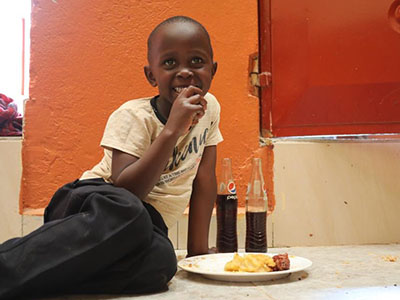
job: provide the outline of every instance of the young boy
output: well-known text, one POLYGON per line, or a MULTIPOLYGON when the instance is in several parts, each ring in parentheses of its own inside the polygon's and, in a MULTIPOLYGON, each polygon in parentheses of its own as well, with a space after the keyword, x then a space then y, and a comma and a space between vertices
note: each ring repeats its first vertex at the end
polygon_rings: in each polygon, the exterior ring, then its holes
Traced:
POLYGON ((200 23, 187 17, 178 16, 165 20, 154 29, 148 39, 148 65, 144 69, 146 78, 151 85, 158 88, 159 96, 128 101, 110 116, 101 143, 105 150, 103 159, 91 170, 84 173, 81 178, 60 188, 55 194, 45 212, 44 225, 25 237, 9 240, 0 245, 0 299, 54 293, 149 293, 167 289, 167 283, 176 273, 176 259, 173 247, 167 236, 168 227, 172 227, 189 203, 188 256, 208 253, 208 233, 211 214, 216 194, 215 164, 216 160, 216 146, 222 139, 219 129, 219 103, 208 91, 218 66, 213 60, 213 53, 208 33, 200 23))

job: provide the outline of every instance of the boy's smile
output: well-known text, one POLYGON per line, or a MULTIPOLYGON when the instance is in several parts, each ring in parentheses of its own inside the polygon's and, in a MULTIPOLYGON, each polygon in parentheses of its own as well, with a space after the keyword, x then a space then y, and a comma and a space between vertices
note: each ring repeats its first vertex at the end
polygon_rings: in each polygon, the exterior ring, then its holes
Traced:
POLYGON ((211 46, 206 34, 198 25, 187 22, 187 23, 178 22, 167 24, 160 29, 153 38, 151 49, 149 49, 149 66, 145 66, 145 73, 148 80, 152 86, 158 86, 160 96, 157 101, 159 109, 164 116, 168 117, 171 106, 177 96, 181 93, 183 89, 189 86, 194 86, 200 89, 202 97, 207 93, 210 87, 212 79, 216 71, 217 64, 213 62, 212 51, 211 46))

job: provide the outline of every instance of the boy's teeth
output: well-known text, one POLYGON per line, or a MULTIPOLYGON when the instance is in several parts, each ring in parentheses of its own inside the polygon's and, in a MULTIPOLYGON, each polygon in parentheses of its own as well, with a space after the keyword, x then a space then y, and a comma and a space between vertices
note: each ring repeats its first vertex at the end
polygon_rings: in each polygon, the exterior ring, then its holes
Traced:
POLYGON ((179 93, 183 90, 183 87, 178 87, 174 88, 175 91, 179 93))
MULTIPOLYGON (((173 88, 175 92, 179 93, 185 88, 187 88, 187 86, 185 87, 186 86, 182 87, 177 87, 173 88)), ((196 85, 196 87, 200 88, 200 87, 196 85)))

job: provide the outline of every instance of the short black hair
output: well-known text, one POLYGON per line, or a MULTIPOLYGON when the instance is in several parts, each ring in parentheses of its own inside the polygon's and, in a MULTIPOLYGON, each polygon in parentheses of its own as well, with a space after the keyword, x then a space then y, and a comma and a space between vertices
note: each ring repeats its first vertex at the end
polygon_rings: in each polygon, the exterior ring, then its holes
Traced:
POLYGON ((179 23, 190 23, 200 27, 199 28, 205 33, 207 39, 210 46, 211 56, 212 59, 213 57, 213 50, 211 44, 211 40, 208 32, 204 26, 199 22, 189 17, 180 15, 178 16, 174 16, 167 19, 162 22, 155 27, 150 34, 147 40, 147 57, 149 61, 150 59, 150 51, 152 47, 152 41, 154 37, 159 30, 166 25, 170 24, 179 23))

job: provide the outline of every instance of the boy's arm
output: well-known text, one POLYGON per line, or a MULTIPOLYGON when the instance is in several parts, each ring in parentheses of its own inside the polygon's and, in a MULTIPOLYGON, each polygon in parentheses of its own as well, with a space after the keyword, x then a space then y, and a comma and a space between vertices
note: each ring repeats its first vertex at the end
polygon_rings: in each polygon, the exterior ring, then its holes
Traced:
POLYGON ((154 141, 141 158, 136 157, 127 153, 114 149, 112 155, 112 174, 111 178, 115 186, 124 187, 141 199, 144 199, 154 186, 159 179, 162 172, 172 154, 175 145, 179 137, 187 131, 191 125, 197 122, 204 114, 207 107, 207 101, 200 95, 201 89, 191 86, 182 91, 173 103, 168 120, 164 128, 160 134, 154 141))
POLYGON ((209 146, 204 149, 204 151, 197 174, 193 184, 193 189, 190 201, 189 211, 188 240, 187 246, 188 256, 192 256, 197 255, 209 253, 208 243, 209 226, 212 212, 217 192, 217 186, 215 173, 216 157, 216 146, 209 146))

